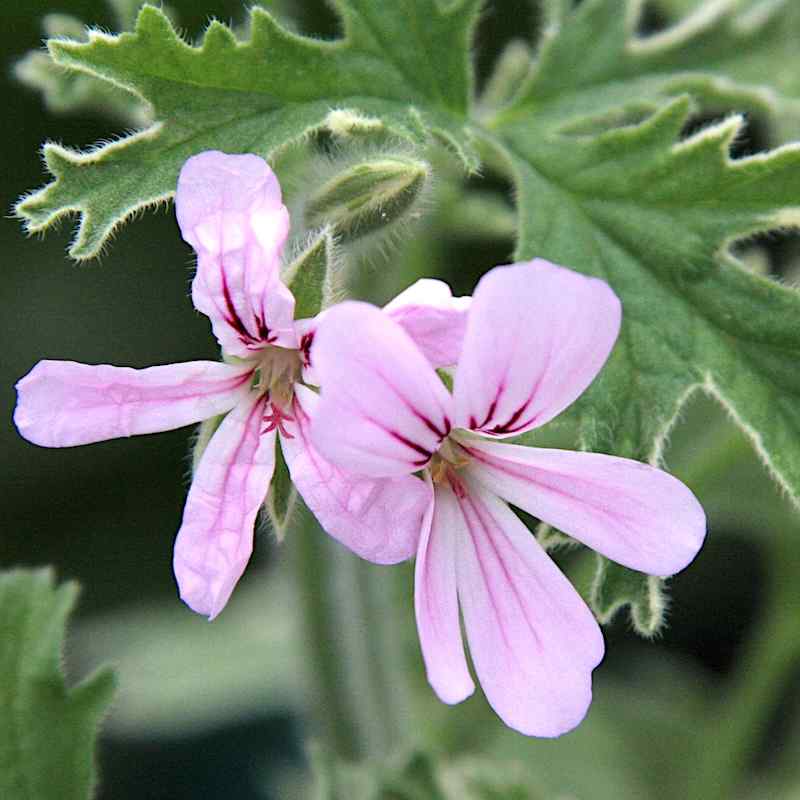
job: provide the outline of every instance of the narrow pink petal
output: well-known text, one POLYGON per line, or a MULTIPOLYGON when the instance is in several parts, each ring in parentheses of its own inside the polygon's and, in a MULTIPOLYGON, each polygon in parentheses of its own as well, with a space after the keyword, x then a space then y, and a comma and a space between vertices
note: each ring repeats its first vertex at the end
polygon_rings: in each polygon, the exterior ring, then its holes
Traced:
POLYGON ((419 348, 434 368, 456 365, 461 354, 471 297, 454 298, 448 285, 442 281, 431 279, 420 279, 387 304, 383 310, 402 327, 419 348))
POLYGON ((13 419, 21 435, 35 444, 46 447, 65 447, 178 428, 227 411, 247 395, 252 367, 246 364, 235 366, 219 362, 199 361, 137 369, 104 365, 86 365, 75 362, 46 360, 40 362, 17 383, 18 400, 13 419))
POLYGON ((457 546, 457 584, 473 664, 488 702, 506 724, 527 735, 554 737, 569 731, 581 722, 591 701, 591 672, 604 656, 603 637, 591 612, 569 582, 540 547, 531 533, 502 501, 478 485, 467 481, 463 495, 455 497, 464 519, 457 546))
POLYGON ((437 488, 435 501, 422 532, 415 567, 415 608, 419 638, 429 683, 443 702, 452 704, 460 702, 473 693, 475 687, 467 666, 460 627, 456 579, 456 538, 466 536, 464 520, 452 491, 437 488))
POLYGON ((469 470, 474 477, 498 495, 559 529, 620 564, 647 573, 662 576, 672 575, 689 565, 702 545, 706 530, 706 518, 701 505, 686 485, 666 472, 636 461, 600 454, 528 447, 464 437, 461 441, 474 458, 469 470))
POLYGON ((293 482, 306 504, 327 532, 362 558, 378 564, 391 564, 406 560, 416 551, 426 511, 432 503, 432 491, 422 480, 410 475, 394 478, 371 478, 349 474, 331 463, 316 450, 309 439, 309 417, 319 399, 315 393, 298 385, 293 410, 294 421, 286 424, 286 429, 292 438, 281 436, 281 446, 293 482))
POLYGON ((495 269, 483 276, 474 293, 462 354, 456 374, 454 389, 457 425, 497 436, 512 436, 546 423, 571 404, 591 383, 609 356, 618 335, 621 317, 620 302, 609 286, 601 280, 590 278, 540 259, 495 269))
POLYGON ((216 151, 207 151, 189 159, 181 170, 176 195, 176 213, 184 238, 198 254, 197 272, 192 285, 194 305, 211 319, 214 332, 223 349, 230 354, 245 357, 268 344, 297 347, 293 324, 294 298, 279 277, 280 257, 289 229, 288 211, 283 204, 277 178, 264 160, 252 154, 229 155, 216 151))
POLYGON ((252 550, 255 519, 267 493, 275 463, 275 432, 263 433, 264 398, 251 394, 227 415, 209 443, 194 476, 185 506, 182 524, 175 543, 173 567, 182 599, 195 611, 213 619, 224 607, 249 560, 252 550))
POLYGON ((322 388, 322 396, 312 422, 311 437, 316 448, 331 461, 352 472, 377 477, 393 477, 413 472, 425 466, 451 428, 451 397, 429 363, 404 331, 378 308, 364 303, 346 302, 332 308, 320 317, 311 352, 311 358, 322 388))

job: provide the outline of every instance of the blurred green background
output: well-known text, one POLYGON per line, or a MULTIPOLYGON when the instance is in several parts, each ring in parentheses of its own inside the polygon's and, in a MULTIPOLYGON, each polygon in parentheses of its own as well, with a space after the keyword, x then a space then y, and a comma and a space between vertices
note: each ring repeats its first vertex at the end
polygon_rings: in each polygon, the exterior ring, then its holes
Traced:
MULTIPOLYGON (((46 181, 37 150, 46 138, 79 148, 122 132, 125 126, 99 115, 47 113, 39 96, 12 81, 14 59, 41 44, 41 16, 57 10, 109 29, 114 22, 105 3, 94 0, 33 0, 0 7, 3 110, 2 249, 6 279, 2 286, 2 495, 3 509, 2 566, 55 564, 60 578, 77 578, 84 588, 78 618, 68 646, 67 663, 76 678, 103 659, 118 664, 122 685, 100 749, 101 798, 242 798, 303 796, 304 737, 326 713, 309 689, 304 642, 288 561, 266 528, 258 532, 255 557, 225 613, 212 626, 185 609, 178 600, 171 570, 172 545, 187 488, 188 430, 64 450, 37 449, 17 436, 11 422, 14 382, 43 357, 140 366, 218 356, 207 322, 189 303, 193 253, 180 239, 171 208, 146 213, 121 230, 101 260, 75 266, 64 256, 72 226, 28 240, 9 212, 16 198, 46 181)), ((710 515, 710 536, 697 562, 669 583, 669 625, 652 643, 636 638, 623 612, 607 631, 608 657, 596 674, 596 700, 582 728, 556 742, 533 742, 504 730, 479 696, 455 709, 442 707, 425 685, 413 629, 410 569, 394 569, 381 634, 398 642, 398 669, 414 672, 414 697, 395 697, 399 724, 444 754, 466 750, 522 762, 540 781, 542 797, 633 798, 698 796, 696 787, 740 778, 738 793, 714 796, 800 798, 800 662, 800 528, 797 515, 769 480, 748 444, 711 401, 698 396, 690 401, 667 450, 667 466, 694 488, 710 515)), ((506 185, 492 176, 465 184, 439 157, 443 169, 423 207, 426 218, 381 247, 364 251, 352 286, 359 295, 383 301, 421 274, 437 274, 467 294, 482 271, 509 259, 513 244, 505 225, 510 204, 506 185), (499 233, 489 236, 465 221, 464 191, 495 208, 499 233)), ((481 78, 510 37, 535 34, 539 16, 532 3, 494 2, 483 15, 476 52, 481 78)), ((241 2, 172 0, 182 30, 193 39, 211 16, 238 23, 244 16, 241 2)), ((264 4, 292 14, 297 29, 325 36, 336 35, 336 19, 321 2, 264 4)), ((796 265, 796 240, 773 237, 750 249, 752 259, 787 279, 796 265)), ((351 645, 367 655, 374 630, 357 616, 351 645)), ((761 149, 756 119, 740 152, 761 149)), ((334 545, 324 545, 320 557, 356 560, 334 545)), ((357 564, 358 574, 389 576, 382 568, 357 564)), ((657 8, 646 17, 652 27, 664 22, 657 8)), ((567 560, 578 579, 587 565, 567 560)))

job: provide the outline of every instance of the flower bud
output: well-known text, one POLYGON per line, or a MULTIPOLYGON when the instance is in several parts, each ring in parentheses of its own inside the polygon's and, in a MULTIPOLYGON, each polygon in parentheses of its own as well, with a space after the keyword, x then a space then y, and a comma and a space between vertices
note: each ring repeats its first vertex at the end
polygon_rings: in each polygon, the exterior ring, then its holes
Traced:
POLYGON ((429 165, 422 161, 404 156, 389 155, 367 160, 349 167, 322 185, 308 200, 305 211, 307 226, 314 227, 329 223, 337 236, 345 240, 353 240, 398 221, 409 211, 425 187, 430 171, 429 165))

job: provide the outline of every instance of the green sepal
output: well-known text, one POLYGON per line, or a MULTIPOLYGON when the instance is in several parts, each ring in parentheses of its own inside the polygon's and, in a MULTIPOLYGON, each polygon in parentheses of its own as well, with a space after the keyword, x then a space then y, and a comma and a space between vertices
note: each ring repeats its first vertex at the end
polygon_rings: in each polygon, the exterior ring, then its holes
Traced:
POLYGON ((295 297, 295 319, 311 319, 333 302, 337 293, 337 266, 335 244, 330 228, 326 227, 320 232, 285 270, 282 277, 284 282, 295 297))
POLYGON ((291 480, 289 470, 284 457, 280 443, 280 437, 276 437, 276 449, 275 468, 265 504, 265 508, 276 536, 279 542, 284 540, 287 528, 297 501, 297 492, 291 480))
POLYGON ((192 446, 192 475, 196 472, 202 457, 211 439, 221 424, 226 414, 221 414, 209 418, 203 421, 198 425, 192 446))
POLYGON ((17 800, 87 800, 96 782, 94 755, 98 727, 109 706, 115 687, 115 678, 111 669, 101 668, 75 686, 68 689, 62 667, 65 627, 78 595, 78 584, 70 582, 57 586, 51 569, 17 570, 0 573, 0 749, 0 797, 17 800))
POLYGON ((351 241, 397 222, 407 216, 421 195, 428 181, 431 169, 425 161, 405 156, 383 155, 349 166, 318 188, 308 200, 305 207, 305 217, 308 228, 330 223, 336 235, 344 241, 351 241))
POLYGON ((634 630, 641 636, 652 637, 659 633, 664 623, 667 604, 663 579, 625 568, 597 554, 596 559, 596 570, 590 592, 590 605, 601 624, 607 624, 612 621, 617 612, 628 606, 634 630))

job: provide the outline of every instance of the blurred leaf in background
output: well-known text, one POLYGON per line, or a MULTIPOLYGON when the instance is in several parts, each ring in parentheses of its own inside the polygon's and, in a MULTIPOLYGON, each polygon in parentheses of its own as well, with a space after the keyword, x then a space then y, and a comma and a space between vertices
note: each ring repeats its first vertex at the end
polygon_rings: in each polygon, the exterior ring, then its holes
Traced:
POLYGON ((95 742, 99 725, 110 704, 116 683, 113 671, 101 669, 71 688, 67 687, 61 664, 66 622, 78 594, 77 584, 69 583, 56 587, 52 571, 44 569, 34 571, 19 569, 0 573, 0 796, 16 800, 86 800, 97 780, 94 765, 95 742))

